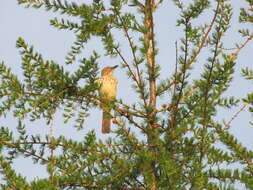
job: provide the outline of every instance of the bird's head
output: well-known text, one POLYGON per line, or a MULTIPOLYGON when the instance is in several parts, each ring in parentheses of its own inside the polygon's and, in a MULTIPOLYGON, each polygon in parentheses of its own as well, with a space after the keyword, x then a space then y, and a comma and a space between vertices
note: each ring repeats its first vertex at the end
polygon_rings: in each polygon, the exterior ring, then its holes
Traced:
POLYGON ((112 67, 107 67, 103 68, 101 72, 101 76, 111 76, 113 73, 114 69, 115 69, 119 66, 117 65, 116 65, 112 67))

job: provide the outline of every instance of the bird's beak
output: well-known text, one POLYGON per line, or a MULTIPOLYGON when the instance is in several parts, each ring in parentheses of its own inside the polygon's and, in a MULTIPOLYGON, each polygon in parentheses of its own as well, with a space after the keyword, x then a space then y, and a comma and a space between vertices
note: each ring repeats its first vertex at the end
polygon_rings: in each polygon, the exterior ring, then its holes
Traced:
POLYGON ((119 66, 117 65, 116 65, 111 68, 115 69, 119 66))

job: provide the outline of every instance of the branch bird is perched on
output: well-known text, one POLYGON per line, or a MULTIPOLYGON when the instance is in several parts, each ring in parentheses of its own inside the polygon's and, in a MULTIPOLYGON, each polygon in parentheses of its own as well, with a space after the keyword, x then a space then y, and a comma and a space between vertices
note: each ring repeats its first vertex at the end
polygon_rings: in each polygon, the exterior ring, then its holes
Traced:
MULTIPOLYGON (((102 69, 101 73, 101 77, 97 80, 96 81, 100 86, 99 91, 99 95, 102 101, 108 101, 108 103, 116 99, 117 87, 117 83, 118 83, 117 79, 113 76, 113 72, 118 66, 117 64, 116 66, 110 67, 106 67, 102 69)), ((107 105, 102 106, 103 111, 102 126, 102 133, 110 133, 111 115, 110 116, 111 105, 109 104, 107 105)))

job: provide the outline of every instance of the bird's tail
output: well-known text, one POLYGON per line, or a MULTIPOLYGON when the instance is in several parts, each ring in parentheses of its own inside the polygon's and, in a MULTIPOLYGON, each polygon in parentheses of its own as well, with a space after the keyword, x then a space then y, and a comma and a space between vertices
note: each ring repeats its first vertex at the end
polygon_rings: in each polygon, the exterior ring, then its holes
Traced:
POLYGON ((103 134, 107 134, 110 133, 110 129, 111 121, 110 123, 111 117, 111 115, 107 112, 103 111, 102 127, 102 132, 103 134))

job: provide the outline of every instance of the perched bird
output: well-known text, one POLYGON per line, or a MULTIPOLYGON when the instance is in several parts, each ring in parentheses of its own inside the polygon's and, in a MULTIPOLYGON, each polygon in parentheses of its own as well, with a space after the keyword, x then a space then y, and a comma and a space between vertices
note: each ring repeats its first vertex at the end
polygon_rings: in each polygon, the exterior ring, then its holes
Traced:
MULTIPOLYGON (((96 81, 100 86, 99 90, 99 94, 101 101, 107 103, 106 100, 109 103, 114 100, 116 99, 117 88, 118 80, 113 76, 113 72, 118 66, 117 64, 116 66, 110 67, 106 67, 102 69, 101 73, 101 77, 97 80, 96 81)), ((110 133, 110 129, 111 121, 110 123, 111 117, 110 112, 112 105, 110 104, 106 105, 103 105, 102 107, 103 111, 102 122, 102 133, 107 134, 105 133, 110 133)))

